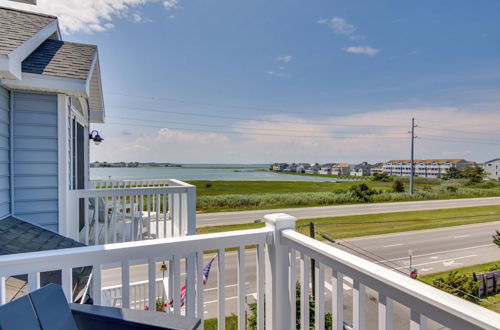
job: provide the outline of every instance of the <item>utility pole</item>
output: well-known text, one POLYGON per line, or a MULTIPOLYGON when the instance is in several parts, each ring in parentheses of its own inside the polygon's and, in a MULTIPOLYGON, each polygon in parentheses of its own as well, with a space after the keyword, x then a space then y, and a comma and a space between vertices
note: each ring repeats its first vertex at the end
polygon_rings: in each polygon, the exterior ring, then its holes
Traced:
POLYGON ((412 118, 411 127, 411 165, 410 184, 410 193, 413 194, 414 192, 414 149, 415 129, 415 120, 416 119, 412 118))
MULTIPOLYGON (((311 258, 311 274, 312 294, 314 300, 315 298, 315 288, 316 284, 315 273, 315 260, 311 258)), ((310 222, 309 227, 310 233, 310 237, 314 239, 315 239, 315 232, 314 223, 312 222, 310 222)), ((309 285, 305 283, 304 283, 301 285, 309 285)))

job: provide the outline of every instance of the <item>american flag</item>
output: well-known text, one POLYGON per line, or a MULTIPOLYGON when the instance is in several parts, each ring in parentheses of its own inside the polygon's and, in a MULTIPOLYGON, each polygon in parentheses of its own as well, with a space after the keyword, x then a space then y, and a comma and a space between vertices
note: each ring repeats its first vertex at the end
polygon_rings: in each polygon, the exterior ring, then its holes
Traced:
MULTIPOLYGON (((208 279, 211 266, 216 257, 213 257, 209 263, 203 268, 202 273, 203 281, 203 285, 206 285, 208 279)), ((185 303, 185 299, 186 295, 187 287, 185 284, 181 289, 180 294, 181 307, 183 307, 185 303)), ((168 304, 169 306, 173 305, 173 300, 171 300, 168 304)))

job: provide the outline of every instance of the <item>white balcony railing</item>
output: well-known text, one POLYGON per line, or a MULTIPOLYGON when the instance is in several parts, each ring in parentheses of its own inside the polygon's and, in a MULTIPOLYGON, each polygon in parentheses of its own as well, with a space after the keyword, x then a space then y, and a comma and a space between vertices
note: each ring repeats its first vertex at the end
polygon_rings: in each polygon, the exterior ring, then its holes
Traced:
POLYGON ((87 245, 92 245, 191 235, 195 233, 196 227, 196 187, 177 180, 133 180, 129 181, 93 181, 89 184, 93 189, 73 190, 69 191, 69 213, 67 218, 73 221, 70 225, 69 236, 87 245), (82 219, 80 224, 73 219, 82 219))
POLYGON ((131 263, 142 261, 148 265, 148 303, 154 302, 158 295, 155 273, 156 262, 166 259, 171 272, 173 309, 166 312, 204 318, 203 270, 204 251, 217 251, 217 311, 219 322, 218 329, 224 329, 226 312, 225 249, 236 248, 237 258, 235 266, 237 270, 237 310, 239 329, 245 329, 245 313, 246 281, 255 283, 256 293, 258 329, 294 329, 296 301, 295 293, 296 281, 301 282, 301 329, 309 329, 309 304, 310 262, 314 259, 316 267, 315 329, 323 329, 326 299, 331 296, 331 309, 335 329, 339 330, 344 327, 344 322, 351 323, 354 329, 392 329, 393 301, 408 307, 411 311, 406 328, 413 330, 425 328, 429 319, 451 329, 500 329, 500 315, 383 267, 295 232, 295 218, 284 214, 273 214, 265 217, 266 227, 258 229, 113 244, 0 256, 0 293, 5 291, 4 277, 28 273, 30 291, 39 287, 39 272, 62 270, 62 287, 69 301, 72 296, 72 268, 93 265, 91 291, 95 304, 103 304, 101 297, 103 269, 106 265, 119 263, 121 275, 121 307, 130 308, 132 302, 130 289, 131 263), (368 290, 378 293, 377 303, 378 323, 367 324, 365 317, 368 303, 365 294, 368 290), (343 280, 346 276, 352 279, 352 320, 344 320, 344 307, 348 305, 345 299, 343 280), (255 246, 256 264, 255 273, 248 271, 249 263, 245 251, 255 246), (178 293, 185 282, 187 287, 184 308, 178 293), (296 256, 300 257, 300 272, 296 272, 296 256), (329 297, 324 290, 331 284, 332 293, 329 297), (181 272, 181 266, 185 263, 186 272, 181 272))

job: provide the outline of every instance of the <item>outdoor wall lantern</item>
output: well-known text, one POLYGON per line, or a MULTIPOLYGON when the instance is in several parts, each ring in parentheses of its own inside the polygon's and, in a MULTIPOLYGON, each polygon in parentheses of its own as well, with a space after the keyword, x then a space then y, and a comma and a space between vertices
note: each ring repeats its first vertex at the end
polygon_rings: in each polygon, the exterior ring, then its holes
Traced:
POLYGON ((93 140, 95 144, 95 145, 99 145, 104 139, 100 136, 97 130, 92 130, 89 135, 89 139, 93 140))

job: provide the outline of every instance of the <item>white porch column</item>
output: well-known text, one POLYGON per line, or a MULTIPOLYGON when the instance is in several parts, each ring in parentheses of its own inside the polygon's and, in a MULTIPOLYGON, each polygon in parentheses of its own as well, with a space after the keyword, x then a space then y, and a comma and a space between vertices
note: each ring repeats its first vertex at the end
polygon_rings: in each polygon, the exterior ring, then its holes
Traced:
POLYGON ((265 289, 265 310, 266 308, 265 323, 266 329, 291 329, 291 319, 290 315, 291 311, 289 287, 289 262, 288 247, 281 244, 281 231, 285 229, 295 229, 296 218, 286 214, 280 213, 266 215, 264 219, 267 227, 272 227, 274 231, 272 242, 266 244, 265 289))

